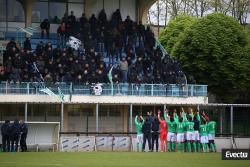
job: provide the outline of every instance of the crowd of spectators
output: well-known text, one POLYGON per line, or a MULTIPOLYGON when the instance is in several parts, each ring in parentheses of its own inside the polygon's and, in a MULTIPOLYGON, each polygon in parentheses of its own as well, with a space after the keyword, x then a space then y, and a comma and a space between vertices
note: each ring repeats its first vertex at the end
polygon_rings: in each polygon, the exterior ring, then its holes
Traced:
POLYGON ((72 82, 76 84, 101 83, 108 83, 109 81, 107 74, 113 65, 112 75, 114 83, 143 83, 166 84, 181 84, 185 83, 185 79, 179 63, 168 56, 170 55, 164 55, 160 48, 156 46, 156 41, 154 35, 149 26, 145 27, 141 22, 138 23, 131 20, 128 15, 123 22, 119 9, 114 12, 110 20, 108 20, 104 8, 97 17, 93 14, 89 20, 84 14, 77 20, 72 11, 69 16, 65 14, 58 29, 58 34, 61 39, 66 39, 71 35, 81 40, 83 44, 83 52, 67 47, 61 47, 61 43, 58 47, 54 48, 50 42, 46 43, 40 42, 34 51, 31 50, 30 38, 27 38, 23 48, 19 48, 14 40, 9 41, 4 58, 4 64, 0 64, 0 81, 19 82, 30 82, 37 81, 41 78, 39 72, 46 82, 72 82), (108 63, 104 60, 108 58, 108 63), (35 64, 38 70, 33 65, 35 64))

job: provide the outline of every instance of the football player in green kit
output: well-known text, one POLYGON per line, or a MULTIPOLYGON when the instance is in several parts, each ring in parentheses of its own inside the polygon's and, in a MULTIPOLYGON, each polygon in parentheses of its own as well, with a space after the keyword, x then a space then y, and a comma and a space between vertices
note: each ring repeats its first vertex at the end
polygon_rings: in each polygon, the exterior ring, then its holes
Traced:
MULTIPOLYGON (((181 115, 178 119, 178 116, 175 112, 174 115, 174 119, 176 123, 177 138, 178 150, 180 152, 184 152, 184 142, 185 142, 184 138, 184 134, 186 126, 184 120, 183 122, 183 118, 181 115)), ((184 113, 179 113, 182 114, 184 113)))
POLYGON ((138 117, 136 114, 135 121, 137 132, 137 150, 138 152, 142 151, 142 147, 143 139, 142 127, 144 123, 144 120, 142 116, 139 117, 139 121, 138 118, 138 117))
POLYGON ((209 145, 208 143, 210 150, 210 151, 215 152, 216 152, 216 146, 214 142, 216 129, 216 122, 214 121, 210 121, 209 117, 205 114, 205 112, 202 113, 204 114, 202 114, 208 123, 207 125, 208 137, 209 145))
POLYGON ((195 138, 194 133, 194 122, 192 121, 192 117, 188 115, 188 118, 185 118, 184 116, 184 121, 186 126, 187 134, 186 133, 187 141, 187 151, 190 152, 192 151, 191 146, 192 145, 193 147, 193 152, 195 152, 194 150, 196 150, 196 144, 194 142, 195 138))
POLYGON ((203 117, 202 117, 203 119, 202 123, 199 128, 200 137, 200 141, 202 145, 202 148, 203 152, 207 152, 208 150, 208 132, 206 119, 203 117))
POLYGON ((168 151, 170 152, 174 152, 175 150, 176 134, 176 122, 174 120, 174 116, 169 117, 166 109, 164 112, 164 118, 168 126, 167 143, 168 141, 168 151))
POLYGON ((214 141, 215 137, 216 126, 216 122, 214 121, 210 121, 208 124, 208 135, 209 145, 212 152, 216 152, 216 146, 214 141))

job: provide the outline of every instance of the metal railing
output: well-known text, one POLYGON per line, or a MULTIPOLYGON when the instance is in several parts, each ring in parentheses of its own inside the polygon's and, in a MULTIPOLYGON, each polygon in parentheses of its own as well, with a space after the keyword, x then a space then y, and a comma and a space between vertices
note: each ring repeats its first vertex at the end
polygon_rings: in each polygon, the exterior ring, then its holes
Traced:
MULTIPOLYGON (((192 85, 162 84, 132 84, 126 83, 114 84, 112 89, 112 85, 108 83, 103 83, 105 84, 101 84, 101 88, 97 88, 101 92, 100 94, 104 96, 160 96, 179 97, 202 96, 207 96, 207 85, 192 85)), ((34 82, 24 83, 26 82, 20 83, 14 83, 2 82, 0 85, 0 94, 45 94, 40 91, 41 88, 39 83, 34 82)), ((97 87, 93 84, 89 85, 84 84, 74 85, 71 83, 68 84, 64 83, 57 83, 53 84, 47 84, 46 86, 55 93, 57 94, 58 86, 64 94, 67 95, 71 94, 76 95, 96 95, 94 89, 97 87)))

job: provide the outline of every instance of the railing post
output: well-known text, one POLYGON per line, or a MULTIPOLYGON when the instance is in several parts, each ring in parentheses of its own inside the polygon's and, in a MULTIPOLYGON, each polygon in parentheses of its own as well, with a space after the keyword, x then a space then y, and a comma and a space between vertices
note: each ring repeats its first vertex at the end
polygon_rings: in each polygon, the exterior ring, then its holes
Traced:
POLYGON ((171 95, 173 98, 173 84, 171 84, 171 95))
POLYGON ((96 107, 96 132, 99 132, 99 105, 97 102, 96 107))
POLYGON ((223 114, 221 110, 220 112, 220 134, 224 133, 223 132, 223 114))
POLYGON ((27 120, 28 114, 28 103, 26 101, 25 105, 25 109, 24 120, 26 123, 28 119, 27 120))
POLYGON ((233 107, 231 104, 230 111, 230 132, 232 136, 233 134, 233 107))
POLYGON ((191 96, 194 96, 194 85, 191 85, 191 96))
POLYGON ((61 106, 61 121, 60 125, 61 123, 60 127, 60 131, 63 132, 64 130, 64 105, 62 101, 61 106))
POLYGON ((155 85, 151 84, 151 96, 154 96, 154 87, 153 86, 155 85))
POLYGON ((130 104, 130 125, 129 123, 130 130, 130 132, 131 134, 133 130, 132 125, 132 116, 133 106, 134 105, 130 104))
POLYGON ((30 94, 29 89, 29 83, 27 83, 27 94, 30 94))
POLYGON ((132 92, 131 90, 131 95, 133 95, 133 84, 132 82, 131 86, 132 92))
POLYGON ((73 86, 71 81, 70 86, 69 90, 70 89, 69 91, 71 95, 73 91, 73 86))
POLYGON ((8 82, 6 80, 5 89, 5 93, 8 94, 8 89, 7 91, 8 87, 8 82))

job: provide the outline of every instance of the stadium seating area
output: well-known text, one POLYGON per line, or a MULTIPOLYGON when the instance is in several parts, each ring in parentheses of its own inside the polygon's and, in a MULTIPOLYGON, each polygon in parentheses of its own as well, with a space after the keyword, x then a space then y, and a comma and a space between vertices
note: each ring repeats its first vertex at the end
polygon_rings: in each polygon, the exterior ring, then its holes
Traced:
POLYGON ((4 64, 0 64, 0 81, 19 82, 29 82, 38 81, 43 78, 46 82, 72 82, 75 84, 103 83, 109 83, 108 73, 113 66, 112 74, 114 83, 130 83, 177 84, 185 84, 186 80, 185 76, 181 69, 180 63, 174 60, 168 55, 164 53, 157 43, 153 33, 149 26, 146 27, 140 23, 138 24, 131 20, 129 16, 123 22, 121 19, 120 11, 116 10, 112 16, 111 20, 108 20, 104 10, 102 10, 97 19, 93 13, 92 18, 88 19, 84 15, 77 20, 72 12, 69 16, 65 15, 57 33, 50 33, 49 39, 45 39, 41 38, 41 34, 37 32, 32 35, 31 40, 27 39, 24 41, 25 37, 25 33, 7 32, 5 35, 6 39, 18 38, 23 39, 24 43, 22 48, 18 48, 15 41, 11 40, 7 46, 4 58, 4 64), (82 41, 83 45, 79 50, 75 50, 65 44, 68 40, 69 36, 74 36, 82 41))

